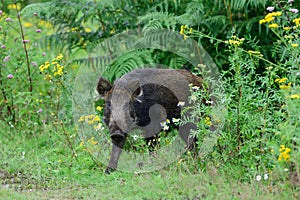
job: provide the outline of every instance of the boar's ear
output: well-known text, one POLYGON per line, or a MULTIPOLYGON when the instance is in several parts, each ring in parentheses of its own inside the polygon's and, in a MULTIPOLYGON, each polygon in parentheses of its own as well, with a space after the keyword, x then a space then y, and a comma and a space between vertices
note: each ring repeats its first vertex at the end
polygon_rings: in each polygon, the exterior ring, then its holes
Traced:
POLYGON ((112 87, 111 83, 107 80, 101 77, 100 76, 97 86, 97 91, 101 97, 104 97, 106 93, 112 89, 112 87))
POLYGON ((132 96, 132 98, 140 103, 142 103, 143 90, 142 87, 140 87, 136 89, 132 96))

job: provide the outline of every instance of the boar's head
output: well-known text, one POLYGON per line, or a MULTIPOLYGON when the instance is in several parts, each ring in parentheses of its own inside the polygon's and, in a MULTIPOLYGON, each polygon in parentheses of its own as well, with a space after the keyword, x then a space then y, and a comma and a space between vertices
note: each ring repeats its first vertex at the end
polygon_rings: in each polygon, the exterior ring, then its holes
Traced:
POLYGON ((104 78, 100 78, 98 82, 97 89, 98 92, 105 102, 104 109, 104 115, 103 119, 108 128, 113 141, 118 143, 124 140, 130 130, 137 128, 144 130, 145 138, 149 138, 158 133, 161 129, 160 122, 167 120, 165 119, 179 118, 181 109, 177 105, 179 101, 174 93, 166 87, 159 84, 151 83, 140 85, 140 82, 135 80, 126 83, 126 86, 121 89, 117 89, 106 80, 104 78), (112 102, 113 95, 115 95, 117 94, 119 98, 114 98, 114 102, 112 102), (134 90, 130 89, 134 87, 134 90))
POLYGON ((120 142, 124 140, 126 136, 126 133, 122 131, 122 129, 117 125, 113 115, 112 112, 112 105, 111 101, 112 97, 113 87, 109 81, 101 77, 100 76, 97 87, 97 91, 102 98, 103 98, 105 102, 104 109, 104 114, 103 119, 108 128, 111 135, 110 135, 113 141, 120 142))

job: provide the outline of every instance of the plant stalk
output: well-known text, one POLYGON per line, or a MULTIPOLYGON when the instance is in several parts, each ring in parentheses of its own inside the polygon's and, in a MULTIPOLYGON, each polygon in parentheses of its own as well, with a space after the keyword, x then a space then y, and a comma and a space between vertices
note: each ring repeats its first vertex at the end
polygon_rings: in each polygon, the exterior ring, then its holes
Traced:
POLYGON ((29 57, 27 47, 25 40, 25 36, 23 28, 21 19, 20 15, 20 11, 18 9, 16 0, 14 0, 14 4, 16 8, 17 18, 19 23, 21 34, 24 50, 26 58, 27 70, 28 79, 29 83, 29 92, 31 93, 33 89, 33 83, 31 74, 30 65, 29 57))

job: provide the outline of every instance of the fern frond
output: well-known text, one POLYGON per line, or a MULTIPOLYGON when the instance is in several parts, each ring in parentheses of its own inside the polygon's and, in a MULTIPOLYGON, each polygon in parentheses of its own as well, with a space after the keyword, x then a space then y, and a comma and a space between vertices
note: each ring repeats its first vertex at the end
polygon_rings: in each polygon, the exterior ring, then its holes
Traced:
POLYGON ((177 23, 177 18, 173 13, 161 12, 152 12, 142 16, 141 15, 138 19, 138 22, 141 23, 145 24, 145 27, 153 27, 153 28, 157 27, 161 28, 163 27, 174 30, 175 26, 177 23))
POLYGON ((139 49, 137 50, 128 52, 122 55, 116 59, 113 63, 106 67, 106 69, 104 73, 104 76, 108 78, 110 81, 114 81, 115 79, 120 77, 125 74, 135 69, 142 68, 144 68, 146 64, 154 62, 152 56, 152 54, 153 50, 145 49, 139 49))
POLYGON ((26 7, 22 9, 21 14, 25 17, 30 17, 34 16, 35 13, 41 13, 38 15, 42 16, 47 19, 50 17, 50 13, 52 12, 49 12, 51 8, 50 6, 50 2, 45 2, 43 3, 36 3, 27 5, 26 7))

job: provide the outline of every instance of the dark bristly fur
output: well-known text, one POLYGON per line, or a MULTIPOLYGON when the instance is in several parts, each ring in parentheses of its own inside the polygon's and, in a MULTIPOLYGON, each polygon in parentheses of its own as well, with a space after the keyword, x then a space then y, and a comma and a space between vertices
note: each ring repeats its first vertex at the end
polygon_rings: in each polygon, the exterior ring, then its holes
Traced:
MULTIPOLYGON (((117 168, 117 165, 122 148, 131 129, 120 128, 114 117, 119 113, 119 109, 113 113, 112 104, 113 94, 121 95, 114 103, 115 106, 123 105, 124 101, 128 99, 127 107, 120 107, 120 109, 126 109, 125 111, 129 113, 127 118, 122 121, 125 124, 134 124, 141 129, 144 129, 146 139, 149 140, 157 135, 161 128, 159 123, 167 119, 180 118, 181 108, 177 106, 179 101, 183 101, 187 103, 189 94, 189 83, 202 89, 202 79, 186 70, 164 69, 139 69, 126 74, 119 79, 112 86, 108 81, 101 77, 98 82, 97 89, 98 93, 102 96, 105 101, 104 112, 104 120, 109 129, 113 144, 113 146, 110 161, 105 173, 109 173, 117 168), (151 129, 147 128, 150 123, 154 124, 151 129), (122 98, 122 96, 128 97, 130 94, 129 98, 122 98), (131 91, 132 87, 135 90, 131 91), (161 105, 155 107, 154 105, 161 105)), ((183 138, 189 147, 193 145, 193 138, 189 137, 187 132, 180 136, 183 138)))

